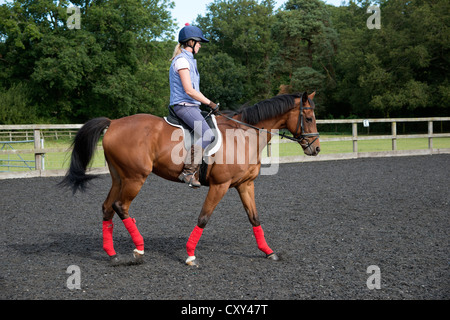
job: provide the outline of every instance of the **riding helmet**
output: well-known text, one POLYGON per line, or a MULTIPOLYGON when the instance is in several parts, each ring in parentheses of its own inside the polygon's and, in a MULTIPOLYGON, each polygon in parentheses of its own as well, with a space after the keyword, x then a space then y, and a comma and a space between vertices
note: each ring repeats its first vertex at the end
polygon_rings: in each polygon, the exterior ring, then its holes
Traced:
POLYGON ((178 40, 179 43, 185 43, 190 40, 193 40, 201 42, 209 42, 209 40, 205 38, 201 29, 195 26, 192 26, 187 23, 184 27, 180 30, 178 40))

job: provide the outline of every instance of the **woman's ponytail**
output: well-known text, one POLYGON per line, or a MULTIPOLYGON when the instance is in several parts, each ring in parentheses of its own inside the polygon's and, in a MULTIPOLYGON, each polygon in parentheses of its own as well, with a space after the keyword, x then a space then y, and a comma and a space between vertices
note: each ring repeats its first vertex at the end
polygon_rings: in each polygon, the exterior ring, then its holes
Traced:
POLYGON ((169 60, 171 61, 178 55, 182 53, 182 47, 181 43, 178 43, 175 48, 173 54, 172 58, 169 60))

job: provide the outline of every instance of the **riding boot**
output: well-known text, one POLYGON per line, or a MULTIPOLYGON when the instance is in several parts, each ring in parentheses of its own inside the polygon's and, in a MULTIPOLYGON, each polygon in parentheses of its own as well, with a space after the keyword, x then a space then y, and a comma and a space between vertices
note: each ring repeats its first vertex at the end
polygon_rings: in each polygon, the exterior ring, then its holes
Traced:
MULTIPOLYGON (((189 184, 189 187, 195 188, 199 188, 202 184, 196 179, 195 175, 198 171, 200 165, 199 161, 195 161, 195 154, 196 154, 195 150, 196 146, 192 145, 190 151, 186 156, 184 163, 184 167, 182 172, 179 176, 178 178, 182 181, 189 184)), ((201 149, 201 153, 203 156, 203 149, 201 149)))

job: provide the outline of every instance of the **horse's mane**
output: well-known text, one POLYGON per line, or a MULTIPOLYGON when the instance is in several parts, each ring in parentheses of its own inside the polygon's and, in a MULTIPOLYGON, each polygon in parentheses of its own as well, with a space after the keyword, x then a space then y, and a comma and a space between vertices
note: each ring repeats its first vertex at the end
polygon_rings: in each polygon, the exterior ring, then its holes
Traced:
POLYGON ((253 125, 257 123, 277 116, 282 114, 295 107, 295 98, 301 97, 301 94, 285 94, 283 95, 275 96, 275 97, 261 101, 251 106, 243 107, 234 114, 241 114, 241 120, 249 124, 253 125))

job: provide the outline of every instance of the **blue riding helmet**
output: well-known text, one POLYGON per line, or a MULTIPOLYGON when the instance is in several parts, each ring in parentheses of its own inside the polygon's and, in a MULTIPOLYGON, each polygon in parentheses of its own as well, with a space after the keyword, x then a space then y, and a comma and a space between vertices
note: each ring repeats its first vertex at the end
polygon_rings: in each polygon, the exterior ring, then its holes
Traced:
POLYGON ((186 24, 186 26, 181 29, 179 33, 178 42, 181 43, 185 43, 190 40, 192 40, 200 42, 209 42, 209 40, 204 37, 202 32, 200 28, 186 24))

